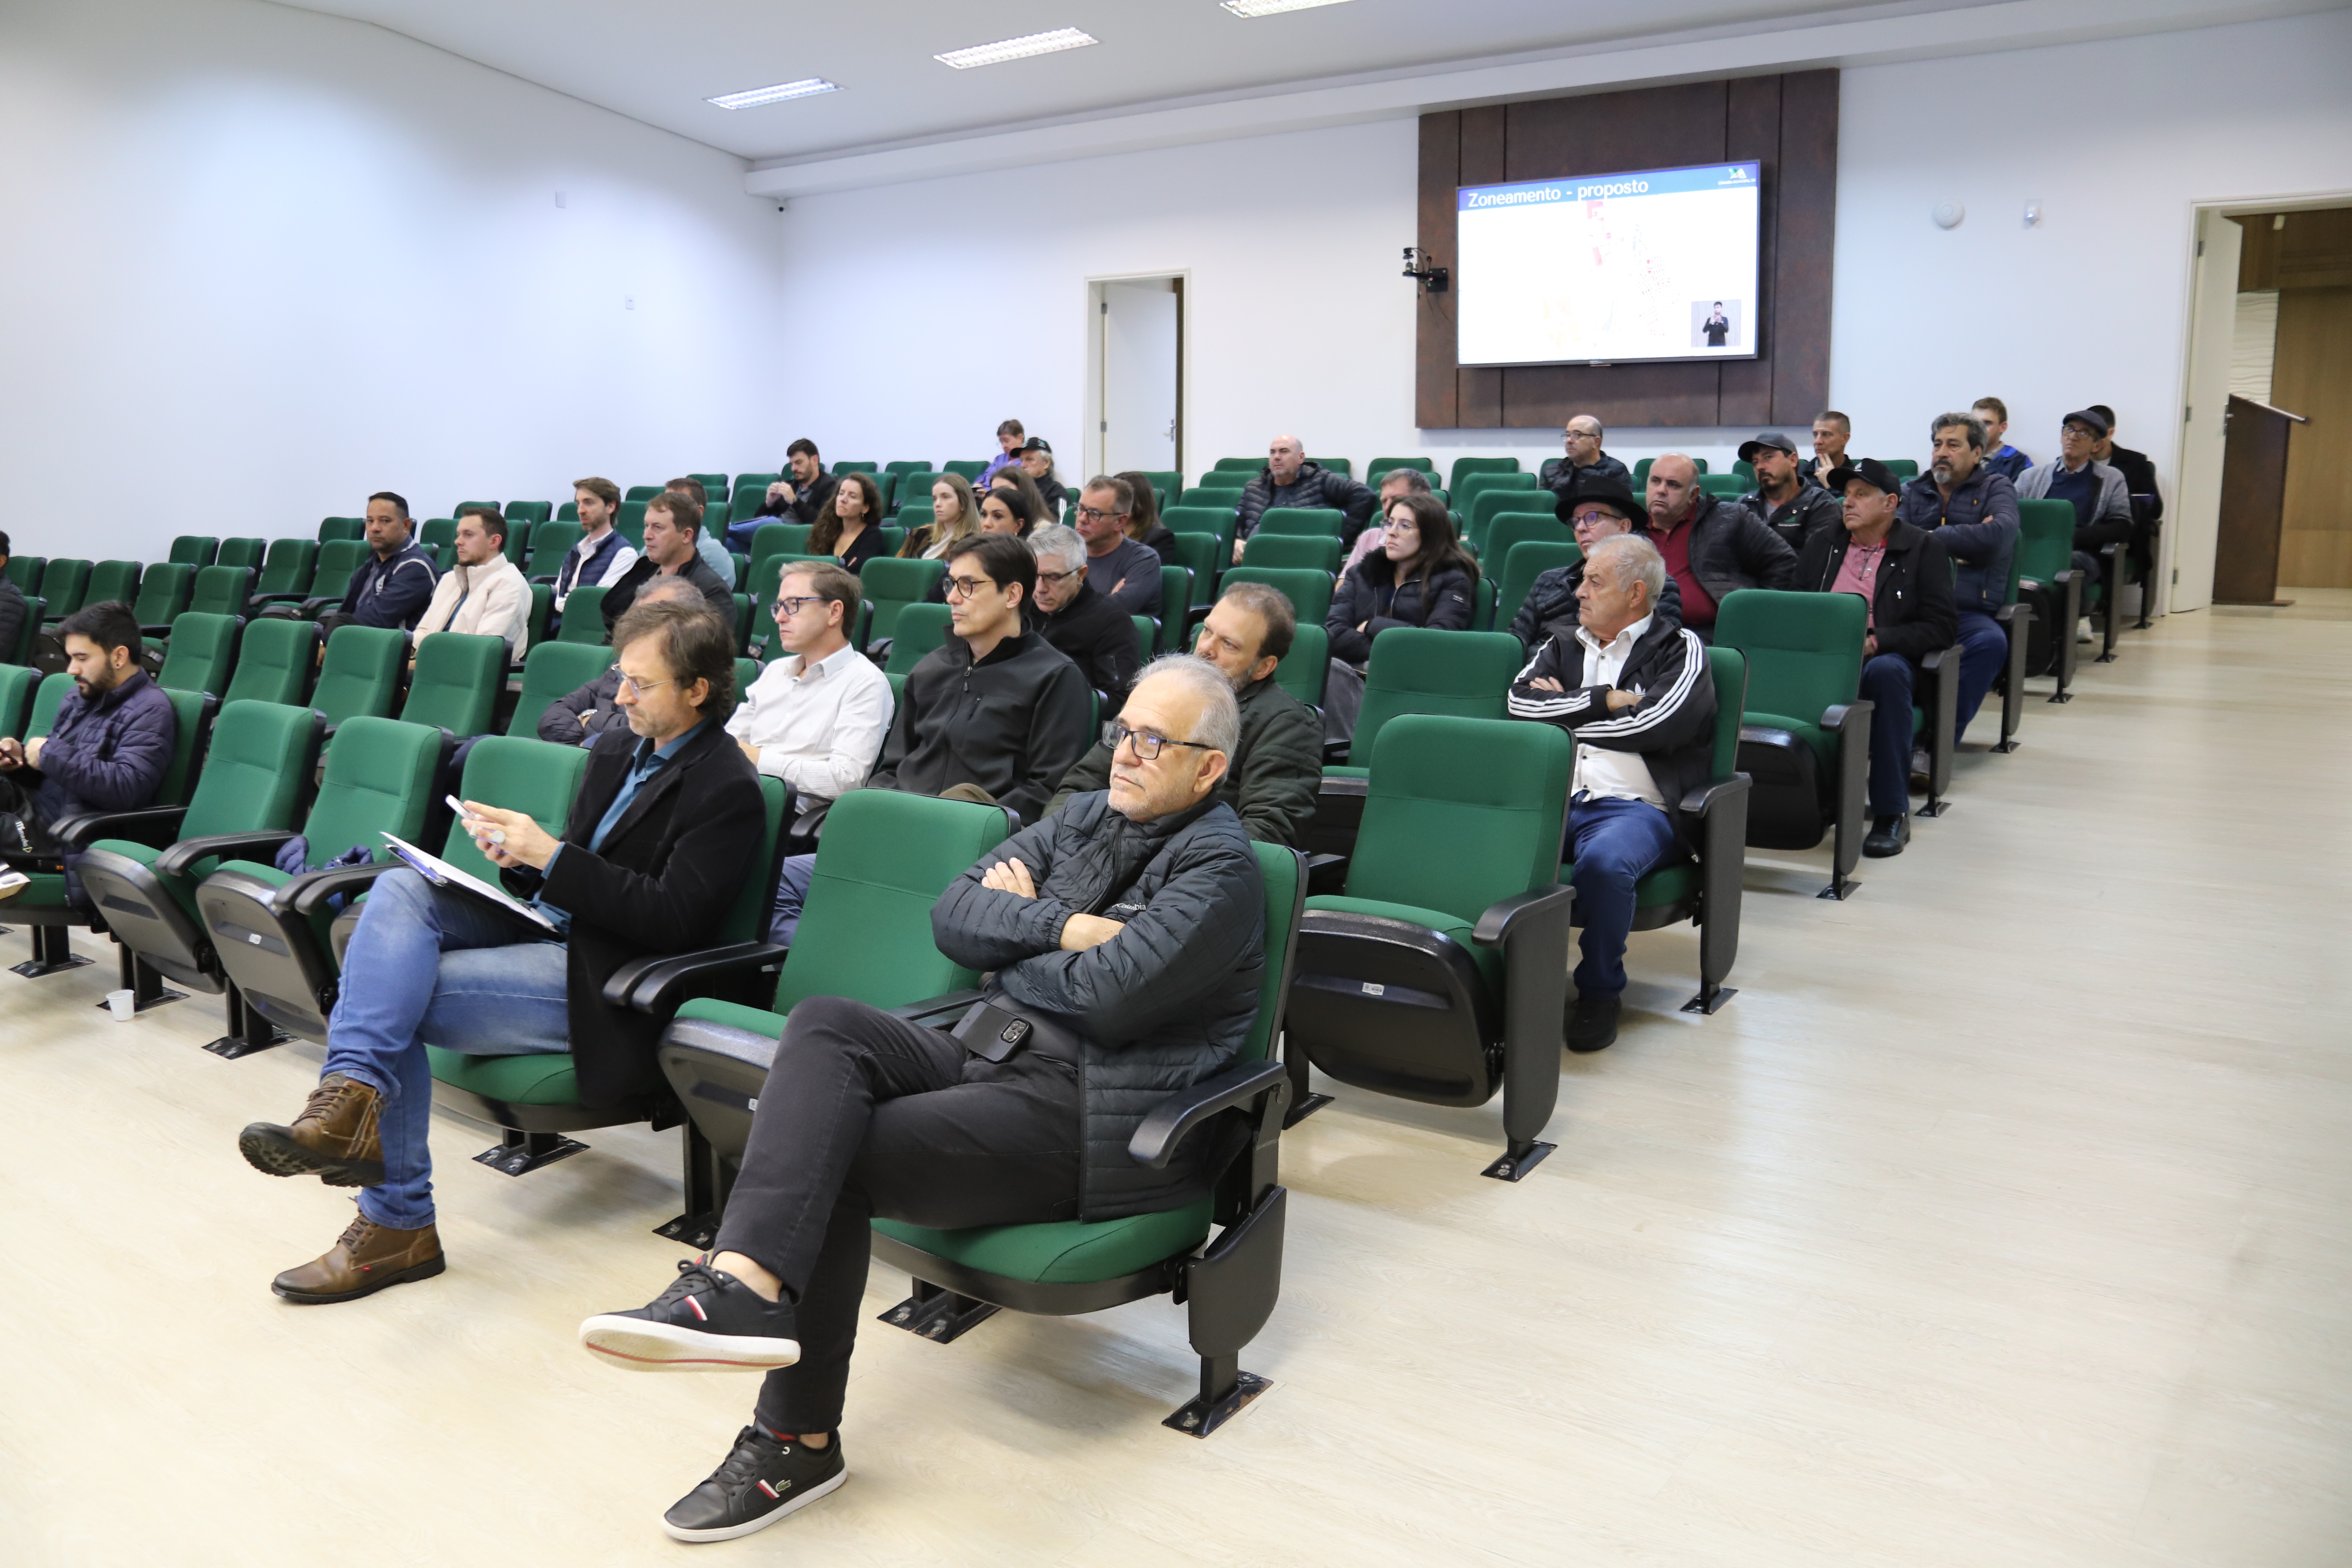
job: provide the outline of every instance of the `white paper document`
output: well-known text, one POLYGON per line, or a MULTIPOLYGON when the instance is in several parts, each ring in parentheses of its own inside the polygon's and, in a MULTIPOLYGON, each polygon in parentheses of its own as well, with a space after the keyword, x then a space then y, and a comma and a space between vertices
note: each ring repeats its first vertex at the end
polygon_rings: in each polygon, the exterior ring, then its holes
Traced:
POLYGON ((561 937, 562 930, 541 911, 510 896, 505 890, 452 865, 434 855, 412 845, 386 831, 381 834, 404 863, 436 885, 457 887, 469 891, 561 937))

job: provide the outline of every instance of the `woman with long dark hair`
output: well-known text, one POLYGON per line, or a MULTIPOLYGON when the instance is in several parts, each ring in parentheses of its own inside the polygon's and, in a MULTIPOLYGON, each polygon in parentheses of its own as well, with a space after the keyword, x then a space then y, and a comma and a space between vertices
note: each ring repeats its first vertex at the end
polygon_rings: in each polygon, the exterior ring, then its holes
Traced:
POLYGON ((982 532, 1010 534, 1025 540, 1038 519, 1030 500, 1017 488, 999 483, 981 502, 979 529, 982 532))
POLYGON ((1448 510, 1432 495, 1406 493, 1388 503, 1382 547, 1349 570, 1339 584, 1326 622, 1333 658, 1359 667, 1368 663, 1375 637, 1399 625, 1466 631, 1474 617, 1478 567, 1458 543, 1448 510))
POLYGON ((1122 471, 1114 477, 1128 481, 1133 492, 1133 500, 1125 531, 1128 538, 1158 552, 1163 565, 1181 564, 1176 558, 1176 536, 1160 521, 1156 489, 1149 477, 1140 471, 1122 471))
POLYGON ((881 489, 874 476, 860 470, 839 475, 837 485, 814 523, 807 545, 811 553, 834 555, 847 571, 858 574, 866 561, 883 552, 881 489))
POLYGON ((1021 495, 1026 506, 1028 526, 1060 521, 1059 508, 1047 500, 1032 477, 1018 466, 999 471, 990 481, 990 491, 1000 493, 1009 490, 1021 495))

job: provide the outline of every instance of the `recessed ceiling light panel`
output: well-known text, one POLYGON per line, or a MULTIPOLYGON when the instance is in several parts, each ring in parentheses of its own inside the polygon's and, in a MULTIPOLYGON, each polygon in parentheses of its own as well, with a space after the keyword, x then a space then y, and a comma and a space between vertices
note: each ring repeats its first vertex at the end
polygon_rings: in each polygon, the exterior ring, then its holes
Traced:
POLYGON ((1245 19, 1341 3, 1343 0, 1222 0, 1223 7, 1236 16, 1245 19))
POLYGON ((789 100, 841 90, 837 85, 823 79, 804 79, 800 80, 710 98, 706 101, 727 110, 740 110, 789 100))
POLYGON ((960 70, 1094 45, 1099 40, 1075 27, 1066 27, 937 54, 934 58, 960 70))

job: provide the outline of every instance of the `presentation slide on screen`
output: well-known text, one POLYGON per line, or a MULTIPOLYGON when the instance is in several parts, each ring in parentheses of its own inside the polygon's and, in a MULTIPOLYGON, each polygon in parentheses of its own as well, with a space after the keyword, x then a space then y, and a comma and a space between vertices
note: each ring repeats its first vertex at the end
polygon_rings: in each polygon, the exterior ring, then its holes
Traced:
POLYGON ((1755 357, 1754 313, 1758 292, 1760 165, 1748 163, 1458 188, 1457 360, 1464 366, 1755 357))

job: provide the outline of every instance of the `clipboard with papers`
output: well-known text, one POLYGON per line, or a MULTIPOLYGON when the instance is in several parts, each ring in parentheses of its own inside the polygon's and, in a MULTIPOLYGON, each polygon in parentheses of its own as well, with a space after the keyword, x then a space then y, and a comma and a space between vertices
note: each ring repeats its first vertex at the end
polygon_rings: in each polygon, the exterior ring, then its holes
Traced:
POLYGON ((551 935, 562 936, 562 928, 541 911, 512 897, 502 889, 386 831, 381 834, 399 860, 436 886, 454 887, 471 893, 548 931, 551 935))

